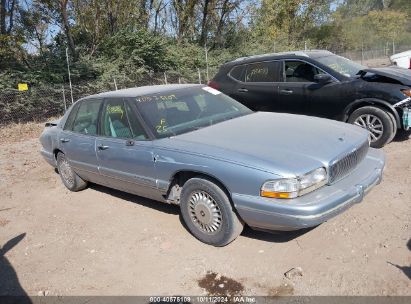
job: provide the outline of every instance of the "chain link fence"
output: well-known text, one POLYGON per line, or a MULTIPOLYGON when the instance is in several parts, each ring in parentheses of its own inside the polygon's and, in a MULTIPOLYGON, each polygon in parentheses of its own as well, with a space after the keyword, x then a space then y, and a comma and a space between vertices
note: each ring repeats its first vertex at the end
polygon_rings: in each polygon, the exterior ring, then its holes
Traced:
POLYGON ((394 54, 406 51, 411 50, 411 45, 398 45, 394 47, 388 44, 380 48, 376 48, 367 50, 361 50, 349 51, 343 52, 338 54, 351 60, 361 63, 366 64, 372 60, 385 59, 389 60, 389 57, 394 54))
POLYGON ((65 111, 72 103, 83 97, 98 93, 120 89, 150 85, 188 83, 207 83, 207 78, 212 78, 217 70, 217 68, 210 68, 208 71, 199 69, 183 73, 172 71, 142 74, 140 78, 133 82, 124 80, 121 76, 114 76, 111 81, 107 81, 98 87, 94 87, 87 84, 76 84, 71 87, 67 84, 61 85, 56 85, 31 87, 26 91, 20 91, 16 89, 8 90, 0 92, 0 127, 12 123, 21 123, 35 121, 44 121, 51 117, 57 117, 63 115, 65 111))
MULTIPOLYGON (((150 72, 140 75, 138 79, 131 81, 123 75, 113 75, 112 79, 100 82, 98 87, 93 86, 89 83, 75 84, 71 87, 67 84, 31 87, 26 91, 19 91, 15 89, 0 91, 0 126, 6 125, 10 123, 17 123, 35 121, 44 121, 52 117, 56 117, 61 116, 72 103, 81 98, 93 94, 120 89, 150 85, 188 83, 199 83, 206 84, 215 74, 218 70, 219 66, 213 66, 206 69, 199 69, 181 72, 174 71, 158 72, 150 72)), ((369 50, 350 51, 338 54, 360 63, 372 66, 390 65, 389 58, 393 51, 388 44, 379 49, 369 50)), ((411 49, 411 46, 400 45, 396 47, 396 53, 411 49)))

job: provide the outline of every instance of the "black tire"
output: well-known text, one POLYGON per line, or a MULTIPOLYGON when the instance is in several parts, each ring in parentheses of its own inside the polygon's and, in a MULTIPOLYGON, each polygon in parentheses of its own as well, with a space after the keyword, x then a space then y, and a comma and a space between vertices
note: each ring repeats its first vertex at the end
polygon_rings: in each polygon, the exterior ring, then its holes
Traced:
MULTIPOLYGON (((370 145, 374 148, 381 148, 391 140, 392 140, 395 126, 392 120, 390 115, 387 111, 377 107, 373 106, 366 106, 358 109, 353 112, 350 116, 348 120, 349 123, 355 124, 357 120, 361 117, 365 115, 371 115, 377 117, 381 122, 383 128, 382 133, 376 140, 372 140, 370 145)), ((365 126, 362 127, 366 128, 365 126)))
POLYGON ((393 131, 391 137, 386 144, 390 143, 395 137, 397 133, 398 127, 397 129, 397 124, 396 120, 394 116, 391 112, 387 112, 387 113, 390 117, 393 125, 393 131))
POLYGON ((63 183, 66 187, 68 189, 71 191, 76 192, 82 190, 87 187, 87 182, 80 178, 73 170, 67 159, 64 154, 64 153, 59 152, 57 155, 57 168, 60 176, 63 183))
POLYGON ((198 239, 204 243, 220 247, 228 244, 238 237, 242 232, 244 225, 234 210, 229 198, 225 192, 217 185, 209 180, 202 178, 192 178, 185 183, 182 190, 180 201, 180 206, 182 217, 190 232, 198 239), (201 221, 197 220, 201 217, 201 221))

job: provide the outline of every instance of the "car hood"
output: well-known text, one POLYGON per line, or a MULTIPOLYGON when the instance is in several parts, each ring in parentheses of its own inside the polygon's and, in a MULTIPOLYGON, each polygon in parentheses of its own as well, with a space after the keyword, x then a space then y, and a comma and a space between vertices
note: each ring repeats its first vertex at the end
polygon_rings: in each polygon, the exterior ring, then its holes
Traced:
POLYGON ((411 70, 394 66, 392 67, 374 68, 364 69, 359 72, 359 73, 364 72, 374 73, 375 74, 393 79, 400 82, 402 84, 407 86, 411 86, 411 70))
POLYGON ((352 151, 352 149, 361 145, 368 140, 368 132, 361 128, 351 125, 331 120, 299 115, 276 113, 259 112, 230 120, 192 132, 161 140, 161 145, 184 152, 193 153, 242 165, 247 166, 288 177, 303 174, 322 166, 327 167, 330 162, 352 151))
POLYGON ((411 50, 407 51, 395 54, 390 57, 391 60, 403 57, 411 56, 411 50))

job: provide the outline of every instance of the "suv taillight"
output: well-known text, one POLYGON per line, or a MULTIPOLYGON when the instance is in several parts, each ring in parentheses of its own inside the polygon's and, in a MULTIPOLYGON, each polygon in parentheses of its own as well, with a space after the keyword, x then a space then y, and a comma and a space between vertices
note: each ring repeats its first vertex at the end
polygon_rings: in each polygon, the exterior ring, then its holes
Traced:
POLYGON ((208 83, 208 86, 213 88, 217 90, 221 87, 220 86, 216 81, 212 80, 211 79, 208 83))
POLYGON ((409 58, 409 69, 411 69, 411 58, 409 58))

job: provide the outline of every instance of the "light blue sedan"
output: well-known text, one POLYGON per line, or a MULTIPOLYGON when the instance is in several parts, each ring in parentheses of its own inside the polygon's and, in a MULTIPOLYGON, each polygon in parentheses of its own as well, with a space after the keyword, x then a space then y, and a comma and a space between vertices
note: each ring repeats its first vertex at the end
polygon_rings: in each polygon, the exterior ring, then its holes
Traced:
POLYGON ((223 246, 234 240, 242 231, 245 223, 254 228, 270 230, 294 230, 318 225, 359 202, 370 189, 381 181, 385 158, 381 151, 369 147, 368 132, 362 128, 334 121, 312 117, 278 113, 254 112, 218 91, 204 85, 166 85, 135 88, 98 94, 77 101, 58 122, 48 123, 40 139, 42 146, 41 153, 47 162, 58 169, 63 183, 71 191, 83 190, 89 181, 159 201, 179 205, 182 216, 188 228, 195 237, 208 244, 223 246))

